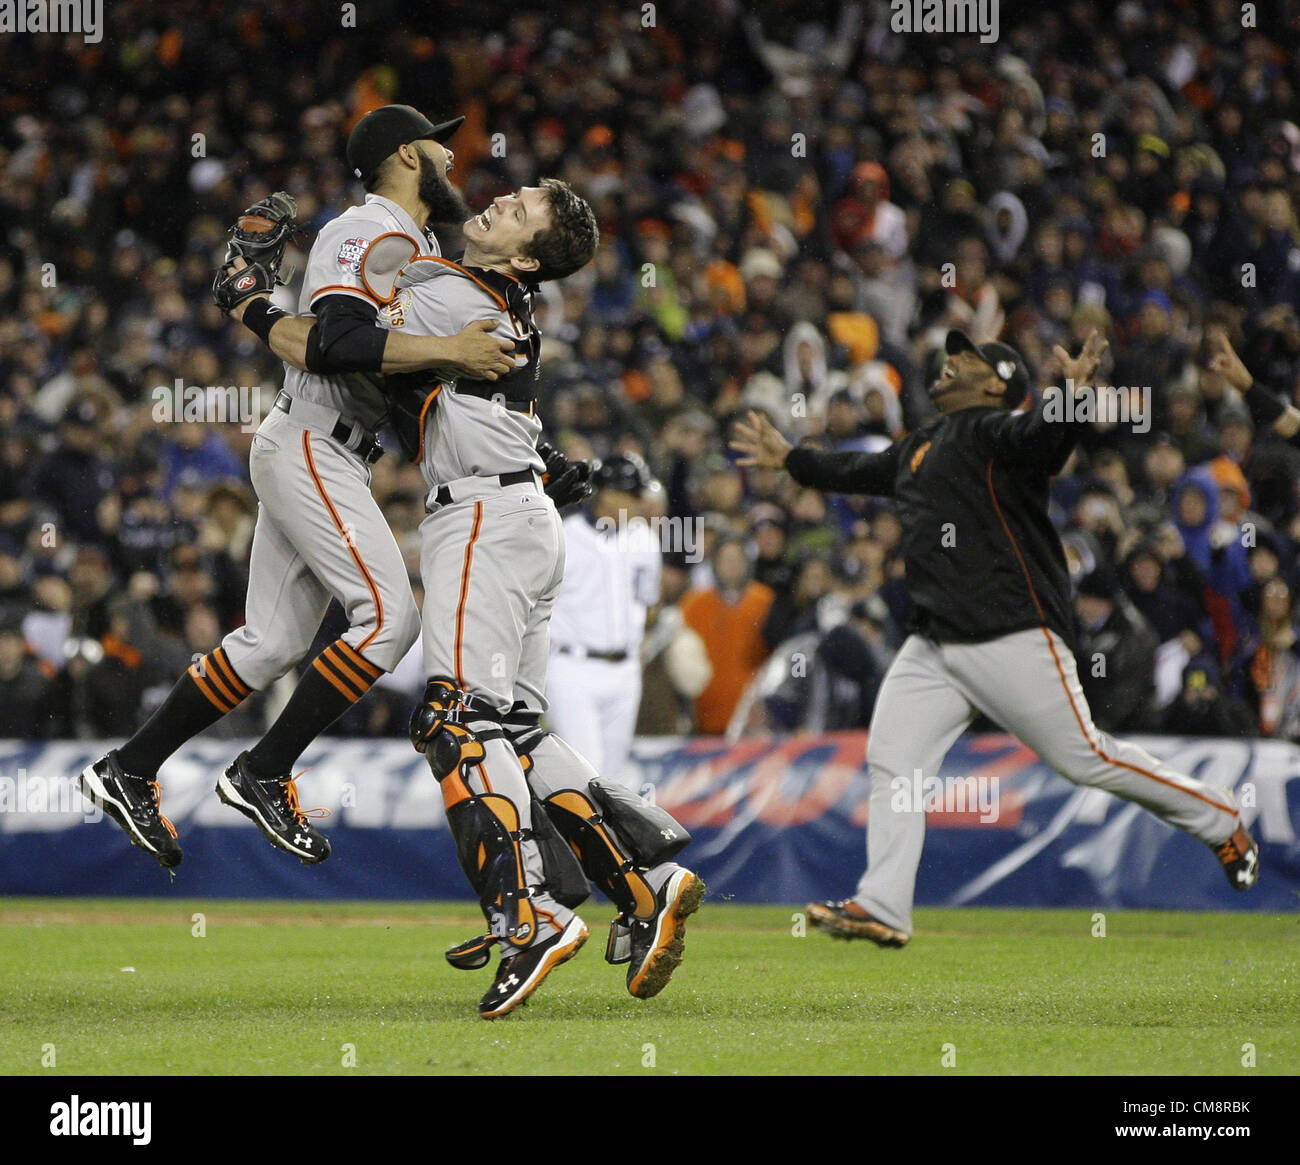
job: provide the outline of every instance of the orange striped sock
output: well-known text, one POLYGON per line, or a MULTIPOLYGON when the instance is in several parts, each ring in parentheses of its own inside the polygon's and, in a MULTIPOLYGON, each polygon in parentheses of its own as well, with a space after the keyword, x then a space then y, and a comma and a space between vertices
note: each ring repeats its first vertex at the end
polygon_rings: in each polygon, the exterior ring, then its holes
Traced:
POLYGON ((324 650, 307 669, 282 713, 263 738, 249 753, 246 763, 254 775, 262 777, 282 776, 288 773, 306 746, 366 693, 383 671, 340 638, 324 650))
POLYGON ((223 648, 219 647, 196 661, 177 681, 168 697, 143 726, 118 751, 120 763, 128 773, 153 778, 163 762, 185 742, 227 714, 251 693, 251 689, 236 673, 223 648))

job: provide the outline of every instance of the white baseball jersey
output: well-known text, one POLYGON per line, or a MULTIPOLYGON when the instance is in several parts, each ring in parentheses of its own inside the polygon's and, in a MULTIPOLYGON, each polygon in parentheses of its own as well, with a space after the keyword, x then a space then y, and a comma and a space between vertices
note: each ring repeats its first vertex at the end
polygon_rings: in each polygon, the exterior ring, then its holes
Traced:
POLYGON ((640 643, 644 635, 647 611, 658 599, 662 563, 657 540, 646 521, 635 518, 606 531, 581 514, 573 514, 564 520, 566 571, 551 619, 552 650, 546 689, 552 731, 565 739, 603 776, 628 782, 627 764, 641 697, 640 643), (626 653, 626 659, 596 658, 626 653))
POLYGON ((567 572, 551 621, 553 647, 576 648, 586 652, 639 654, 648 609, 658 601, 661 561, 658 544, 647 522, 634 518, 612 530, 599 529, 585 514, 573 513, 564 519, 567 572))
MULTIPOLYGON (((406 211, 391 199, 368 193, 364 204, 350 208, 322 228, 310 252, 299 297, 298 313, 311 314, 316 301, 325 296, 339 294, 357 297, 377 309, 383 306, 383 298, 366 280, 362 262, 374 240, 390 234, 409 237, 413 251, 437 253, 437 242, 423 233, 406 211)), ((354 372, 323 375, 287 367, 284 389, 289 395, 333 409, 372 432, 379 428, 387 412, 387 401, 380 389, 380 374, 354 372)))

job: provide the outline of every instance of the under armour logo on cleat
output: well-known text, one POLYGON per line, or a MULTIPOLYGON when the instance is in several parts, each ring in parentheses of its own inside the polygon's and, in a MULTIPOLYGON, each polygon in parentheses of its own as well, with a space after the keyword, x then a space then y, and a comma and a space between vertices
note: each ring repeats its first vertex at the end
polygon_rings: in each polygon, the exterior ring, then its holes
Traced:
POLYGON ((512 974, 498 986, 499 993, 506 993, 511 987, 519 985, 519 981, 516 975, 512 974))

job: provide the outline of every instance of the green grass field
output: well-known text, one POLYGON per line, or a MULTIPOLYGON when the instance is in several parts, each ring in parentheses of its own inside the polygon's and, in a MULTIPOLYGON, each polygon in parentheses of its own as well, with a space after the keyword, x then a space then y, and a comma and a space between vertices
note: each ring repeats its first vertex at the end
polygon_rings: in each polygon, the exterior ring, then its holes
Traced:
POLYGON ((1095 938, 1089 911, 921 910, 916 939, 902 952, 793 934, 792 908, 706 904, 689 929, 686 960, 667 990, 650 1002, 627 996, 621 970, 602 961, 608 910, 587 904, 592 937, 578 957, 554 972, 525 1008, 494 1024, 478 1020, 474 1007, 491 974, 456 972, 440 954, 482 922, 469 904, 6 899, 0 902, 0 1068, 5 1075, 104 1074, 1029 1074, 1294 1074, 1300 1071, 1300 917, 1111 911, 1105 938, 1095 938), (1255 1046, 1255 1067, 1243 1067, 1243 1044, 1255 1046), (202 912, 207 934, 195 938, 192 915, 202 912), (943 1065, 944 1045, 955 1048, 955 1066, 943 1065))

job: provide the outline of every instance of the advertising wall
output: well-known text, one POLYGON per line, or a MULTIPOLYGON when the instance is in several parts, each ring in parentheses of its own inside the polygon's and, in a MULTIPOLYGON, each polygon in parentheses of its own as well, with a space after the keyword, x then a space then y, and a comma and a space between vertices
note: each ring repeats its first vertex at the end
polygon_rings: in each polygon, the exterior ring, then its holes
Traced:
MULTIPOLYGON (((93 820, 75 788, 75 776, 107 746, 93 742, 0 742, 0 894, 399 898, 468 898, 436 788, 424 761, 403 741, 326 740, 316 742, 302 758, 301 803, 332 811, 318 824, 334 844, 331 860, 311 868, 272 848, 251 824, 216 799, 216 773, 244 746, 241 742, 199 740, 172 758, 161 772, 164 810, 178 828, 186 859, 172 878, 106 820, 93 820)), ((916 899, 920 905, 1080 906, 1293 911, 1300 909, 1300 748, 1279 742, 1150 738, 1140 740, 1152 753, 1212 784, 1235 789, 1246 820, 1261 843, 1262 878, 1249 895, 1232 891, 1207 847, 1130 804, 1061 779, 1011 736, 973 735, 958 741, 942 771, 920 788, 928 828, 916 899)), ((796 903, 850 894, 864 864, 869 785, 863 732, 821 736, 759 737, 731 744, 716 738, 654 738, 637 741, 631 784, 677 816, 696 837, 682 858, 707 880, 713 897, 740 902, 796 903)))

